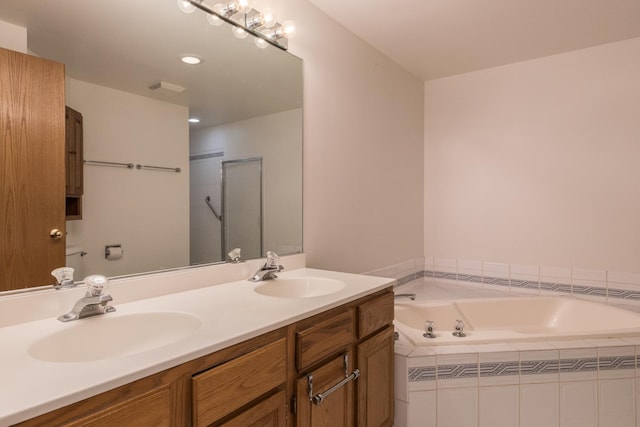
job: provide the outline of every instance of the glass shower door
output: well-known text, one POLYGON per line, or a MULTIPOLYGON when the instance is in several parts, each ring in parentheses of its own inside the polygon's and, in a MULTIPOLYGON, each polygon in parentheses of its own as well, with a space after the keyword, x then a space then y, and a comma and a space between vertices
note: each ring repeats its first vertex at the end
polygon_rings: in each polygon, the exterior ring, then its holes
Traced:
POLYGON ((222 161, 222 251, 223 257, 234 248, 242 248, 242 259, 253 259, 263 257, 262 180, 262 158, 250 158, 246 159, 222 161))

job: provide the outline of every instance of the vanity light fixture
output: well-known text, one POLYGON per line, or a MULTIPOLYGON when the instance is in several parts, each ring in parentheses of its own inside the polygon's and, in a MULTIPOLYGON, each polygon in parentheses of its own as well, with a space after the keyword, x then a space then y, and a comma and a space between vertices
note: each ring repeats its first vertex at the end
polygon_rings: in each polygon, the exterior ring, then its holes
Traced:
POLYGON ((200 119, 198 118, 192 117, 188 119, 188 122, 191 123, 199 123, 200 121, 200 119))
POLYGON ((201 63, 202 59, 198 57, 191 55, 184 55, 180 57, 180 60, 184 63, 191 65, 196 65, 201 63))
POLYGON ((285 21, 281 25, 277 22, 272 12, 268 8, 261 12, 251 7, 248 0, 231 0, 224 3, 217 3, 211 6, 214 0, 178 0, 181 11, 189 10, 181 5, 181 3, 189 3, 192 7, 202 9, 207 15, 207 21, 212 25, 217 26, 225 22, 233 26, 232 30, 234 35, 239 38, 245 38, 248 33, 256 37, 255 42, 258 47, 265 48, 271 44, 284 50, 288 50, 288 40, 294 36, 296 31, 294 21, 285 21))
POLYGON ((262 12, 255 11, 257 12, 251 17, 247 17, 246 22, 246 28, 253 30, 259 28, 271 28, 276 25, 276 20, 273 14, 270 9, 266 9, 262 12))

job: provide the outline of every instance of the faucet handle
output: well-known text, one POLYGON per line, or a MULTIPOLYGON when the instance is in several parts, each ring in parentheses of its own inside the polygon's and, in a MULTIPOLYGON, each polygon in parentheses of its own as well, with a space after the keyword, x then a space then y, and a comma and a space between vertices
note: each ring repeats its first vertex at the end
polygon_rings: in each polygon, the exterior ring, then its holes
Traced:
POLYGON ((87 293, 91 296, 101 296, 108 289, 109 285, 109 281, 105 276, 101 275, 92 275, 85 278, 84 281, 87 286, 87 293))
POLYGON ((267 251, 266 255, 267 259, 266 264, 267 267, 275 267, 278 265, 279 259, 279 255, 276 253, 272 251, 267 251))
POLYGON ((228 255, 231 260, 235 263, 240 263, 241 261, 241 248, 235 248, 229 252, 228 255))
POLYGON ((56 278, 57 284, 53 286, 58 289, 65 286, 73 286, 74 284, 73 280, 74 268, 70 267, 61 267, 53 270, 50 274, 56 278))

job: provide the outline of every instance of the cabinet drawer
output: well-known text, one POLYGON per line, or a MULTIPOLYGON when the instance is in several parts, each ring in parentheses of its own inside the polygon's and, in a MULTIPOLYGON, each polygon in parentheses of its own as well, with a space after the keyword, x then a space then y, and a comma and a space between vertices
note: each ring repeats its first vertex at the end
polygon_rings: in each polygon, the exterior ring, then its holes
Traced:
POLYGON ((225 416, 278 386, 286 382, 286 337, 275 342, 197 375, 192 378, 193 404, 193 412, 194 426, 205 426, 225 416))
POLYGON ((169 388, 165 388, 158 391, 153 392, 145 396, 138 397, 122 403, 115 405, 76 422, 65 424, 66 427, 107 427, 116 425, 123 427, 131 426, 132 427, 151 426, 158 427, 171 426, 171 394, 169 388))
POLYGON ((362 304, 358 307, 358 335, 360 339, 378 330, 387 325, 392 323, 394 316, 394 297, 392 291, 377 298, 362 304))
POLYGON ((353 309, 349 309, 313 326, 298 332, 296 335, 296 366, 299 371, 326 357, 338 352, 351 344, 355 338, 355 318, 353 309))

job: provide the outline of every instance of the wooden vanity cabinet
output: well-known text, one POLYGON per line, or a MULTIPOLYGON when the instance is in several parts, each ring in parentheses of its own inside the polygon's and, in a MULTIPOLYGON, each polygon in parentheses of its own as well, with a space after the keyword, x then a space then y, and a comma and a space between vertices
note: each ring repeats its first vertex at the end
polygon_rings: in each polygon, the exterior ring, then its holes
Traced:
POLYGON ((295 396, 297 409, 295 425, 299 427, 313 427, 356 426, 379 427, 392 425, 394 412, 393 379, 393 293, 389 289, 295 324, 296 373, 295 396), (310 400, 319 393, 327 396, 321 403, 310 400), (313 386, 312 391, 309 382, 310 375, 313 386), (353 378, 356 368, 358 373, 357 378, 353 378), (333 393, 327 392, 333 388, 333 393))
POLYGON ((164 371, 122 386, 24 422, 19 426, 135 426, 298 427, 309 426, 339 427, 359 426, 376 427, 391 426, 393 421, 393 294, 391 288, 374 294, 164 371), (322 403, 310 400, 310 397, 323 393, 322 403), (358 378, 350 378, 357 368, 358 378))

